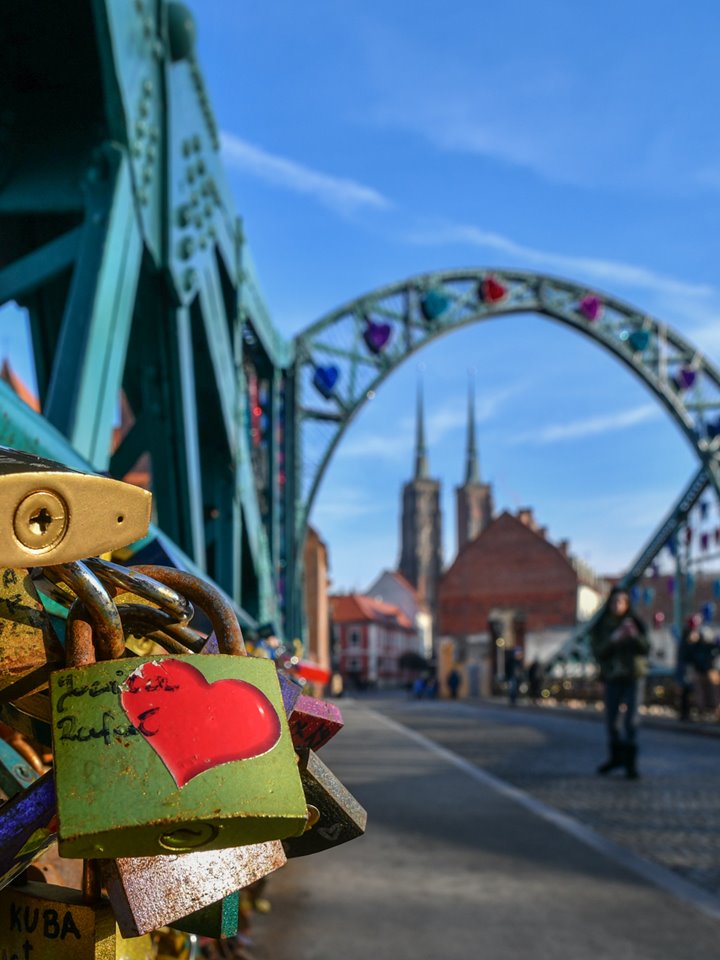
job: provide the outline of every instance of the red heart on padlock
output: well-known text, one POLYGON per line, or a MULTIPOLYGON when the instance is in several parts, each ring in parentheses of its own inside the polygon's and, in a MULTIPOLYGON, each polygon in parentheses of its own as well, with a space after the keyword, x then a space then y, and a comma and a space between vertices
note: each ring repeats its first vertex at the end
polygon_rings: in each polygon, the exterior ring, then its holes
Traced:
POLYGON ((496 303, 504 299, 507 294, 507 288, 491 275, 482 280, 479 293, 482 300, 487 303, 496 303))
POLYGON ((279 718, 271 702, 258 688, 245 681, 232 678, 209 682, 201 672, 189 662, 168 658, 144 663, 129 675, 121 687, 120 702, 131 723, 160 757, 180 788, 204 771, 229 762, 254 758, 268 752, 279 740, 281 731, 279 718))

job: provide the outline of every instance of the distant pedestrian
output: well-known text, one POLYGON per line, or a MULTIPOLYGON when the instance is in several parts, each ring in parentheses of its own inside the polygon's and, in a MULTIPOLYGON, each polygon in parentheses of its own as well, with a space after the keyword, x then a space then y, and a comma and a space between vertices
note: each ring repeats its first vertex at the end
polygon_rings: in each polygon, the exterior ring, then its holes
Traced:
MULTIPOLYGON (((687 699, 691 688, 694 694, 695 704, 699 713, 715 713, 717 706, 716 690, 712 680, 712 673, 718 650, 713 634, 708 628, 702 625, 702 618, 698 613, 690 617, 683 633, 679 650, 678 661, 684 665, 684 685, 688 686, 687 699)), ((689 702, 685 706, 686 716, 682 717, 682 704, 681 707, 681 719, 687 719, 689 714, 689 702)))
POLYGON ((453 667, 446 679, 447 685, 452 699, 457 699, 461 681, 461 677, 459 671, 453 667))
POLYGON ((534 659, 530 665, 527 672, 528 680, 528 693, 533 703, 537 703, 541 696, 543 676, 542 666, 538 660, 534 659))
POLYGON ((629 780, 638 778, 637 759, 637 711, 642 680, 647 672, 647 657, 649 650, 646 626, 632 609, 628 592, 620 588, 613 588, 605 609, 592 632, 591 641, 593 654, 600 668, 600 676, 605 685, 605 714, 609 753, 608 759, 597 768, 598 773, 606 774, 614 769, 624 767, 629 780), (625 711, 621 730, 621 708, 623 704, 625 711))
POLYGON ((678 686, 680 695, 679 712, 679 720, 684 721, 689 721, 694 677, 695 673, 692 661, 692 645, 699 635, 697 631, 698 623, 692 616, 683 631, 678 648, 675 678, 678 686))
POLYGON ((426 690, 426 679, 422 676, 418 676, 413 683, 412 690, 415 699, 422 699, 426 690))
POLYGON ((514 647, 506 653, 505 662, 505 672, 507 683, 508 695, 509 701, 512 706, 516 706, 522 670, 522 648, 518 647, 514 647))

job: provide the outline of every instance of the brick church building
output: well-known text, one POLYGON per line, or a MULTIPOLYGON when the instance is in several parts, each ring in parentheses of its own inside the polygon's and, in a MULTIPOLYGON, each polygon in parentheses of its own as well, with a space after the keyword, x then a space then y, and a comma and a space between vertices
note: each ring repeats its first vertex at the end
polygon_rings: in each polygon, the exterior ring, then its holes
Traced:
POLYGON ((450 565, 443 570, 440 482, 430 477, 425 436, 422 396, 419 392, 414 477, 403 487, 399 573, 410 583, 431 615, 436 653, 442 639, 451 640, 460 658, 489 657, 497 664, 494 637, 501 634, 503 643, 523 646, 526 659, 546 660, 563 644, 578 623, 589 618, 607 594, 608 585, 571 554, 567 540, 551 541, 545 528, 536 521, 531 508, 495 513, 492 486, 481 479, 474 418, 474 395, 469 394, 465 478, 455 491, 458 553, 450 565))

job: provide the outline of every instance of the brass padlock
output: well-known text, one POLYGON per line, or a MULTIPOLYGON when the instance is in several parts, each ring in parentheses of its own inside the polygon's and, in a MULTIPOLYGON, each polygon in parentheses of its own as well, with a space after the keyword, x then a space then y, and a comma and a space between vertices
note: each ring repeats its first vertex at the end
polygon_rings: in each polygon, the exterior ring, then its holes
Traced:
POLYGON ((308 805, 316 814, 303 835, 287 838, 283 844, 288 858, 309 855, 326 850, 359 837, 365 832, 367 817, 366 811, 312 750, 301 750, 299 756, 300 774, 308 805))
POLYGON ((218 591, 189 574, 166 568, 142 567, 140 571, 174 587, 202 609, 211 620, 225 654, 141 657, 92 664, 92 625, 80 616, 83 607, 74 605, 69 618, 66 650, 72 669, 57 671, 51 677, 55 771, 58 794, 59 844, 62 856, 141 857, 218 849, 292 836, 306 825, 306 807, 273 662, 242 656, 244 644, 234 611, 218 591))
POLYGON ((207 936, 219 937, 223 924, 228 922, 221 909, 214 908, 214 921, 208 908, 242 888, 278 869, 286 863, 286 856, 279 840, 223 850, 144 858, 122 858, 100 861, 103 880, 121 932, 127 937, 137 936, 163 926, 170 926, 207 936), (215 929, 216 933, 204 932, 199 929, 188 929, 193 925, 198 926, 198 918, 191 918, 185 926, 177 922, 200 910, 207 910, 201 921, 204 930, 215 929))
MULTIPOLYGON (((35 957, 48 956, 56 960, 115 960, 137 956, 138 944, 131 941, 126 950, 119 934, 109 902, 101 896, 99 873, 96 864, 89 860, 84 866, 82 891, 36 881, 28 881, 20 885, 11 885, 0 891, 0 943, 8 955, 31 960, 35 957)), ((149 937, 146 942, 145 956, 150 956, 149 937)))
POLYGON ((25 567, 66 563, 118 549, 146 535, 150 520, 151 494, 141 488, 109 478, 74 471, 57 462, 0 446, 0 513, 6 530, 0 538, 0 564, 4 567, 25 567))

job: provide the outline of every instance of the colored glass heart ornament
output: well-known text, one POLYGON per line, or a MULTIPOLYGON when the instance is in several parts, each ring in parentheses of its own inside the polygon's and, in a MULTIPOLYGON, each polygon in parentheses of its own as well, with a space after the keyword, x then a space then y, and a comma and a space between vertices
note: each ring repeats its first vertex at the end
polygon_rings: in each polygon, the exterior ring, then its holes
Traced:
POLYGON ((337 367, 333 365, 321 366, 316 367, 313 379, 313 387, 327 399, 331 398, 335 386, 339 377, 339 371, 337 367))
POLYGON ((483 302, 491 304, 500 302, 506 297, 508 292, 506 287, 502 283, 492 276, 488 276, 481 281, 478 292, 480 298, 483 302))
POLYGON ((580 301, 578 305, 578 310, 585 318, 591 322, 598 320, 602 314, 603 304, 599 297, 595 295, 586 295, 580 301))
POLYGON ((645 350, 649 344, 650 340, 650 333, 648 330, 640 329, 632 332, 629 337, 628 340, 631 347, 635 352, 640 352, 645 350))
POLYGON ((379 354, 387 344, 392 334, 392 329, 389 323, 377 323, 369 320, 363 333, 363 337, 370 353, 379 354))
POLYGON ((280 720, 269 699, 256 687, 245 681, 232 678, 210 682, 190 662, 168 658, 144 663, 130 675, 120 689, 120 703, 130 722, 159 756, 180 788, 204 771, 232 761, 251 759, 266 753, 276 745, 281 735, 280 720))
POLYGON ((697 373, 693 368, 686 366, 682 366, 674 376, 673 381, 678 390, 686 390, 691 388, 695 383, 697 377, 697 373))
POLYGON ((428 322, 437 319, 448 309, 450 302, 447 296, 439 291, 431 289, 425 292, 420 299, 420 306, 424 317, 428 322))

